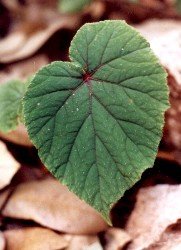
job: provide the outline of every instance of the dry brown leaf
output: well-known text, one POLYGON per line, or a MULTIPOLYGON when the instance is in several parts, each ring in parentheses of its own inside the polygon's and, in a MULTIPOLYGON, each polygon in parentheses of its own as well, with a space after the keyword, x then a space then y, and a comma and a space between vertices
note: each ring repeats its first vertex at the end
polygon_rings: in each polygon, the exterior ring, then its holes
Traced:
POLYGON ((2 142, 0 140, 0 189, 4 188, 6 186, 10 183, 12 178, 18 170, 20 168, 20 164, 16 161, 7 149, 6 145, 2 142))
POLYGON ((179 222, 175 224, 168 227, 164 233, 163 233, 158 241, 146 249, 149 250, 180 250, 181 248, 181 222, 179 222))
POLYGON ((143 188, 138 192, 136 204, 134 209, 128 221, 126 229, 130 236, 134 239, 132 244, 127 248, 130 250, 139 250, 143 249, 147 247, 156 241, 159 240, 160 236, 165 229, 170 225, 176 222, 181 216, 181 185, 158 185, 153 187, 143 188))
POLYGON ((49 61, 46 55, 42 54, 38 54, 38 55, 32 57, 19 62, 14 63, 6 65, 0 72, 0 84, 6 83, 7 82, 11 80, 18 79, 25 81, 34 74, 43 66, 49 63, 49 61))
POLYGON ((8 230, 4 232, 5 237, 7 242, 7 250, 56 250, 54 249, 62 250, 66 248, 69 244, 70 236, 62 235, 60 235, 48 229, 46 229, 38 227, 33 227, 31 228, 20 229, 12 230, 8 230))
POLYGON ((69 250, 102 250, 102 248, 100 244, 99 240, 97 236, 73 236, 73 237, 68 248, 66 249, 69 250))
MULTIPOLYGON (((23 28, 20 27, 11 32, 8 36, 0 40, 0 63, 7 63, 23 59, 35 53, 57 30, 64 28, 71 28, 75 26, 78 20, 76 16, 69 16, 63 15, 61 16, 51 12, 51 13, 47 14, 49 17, 45 19, 43 24, 41 24, 39 28, 35 26, 38 25, 38 22, 26 23, 27 20, 24 20, 25 23, 23 28), (26 27, 27 23, 29 25, 26 27)), ((34 12, 36 12, 36 20, 38 13, 42 15, 43 12, 45 17, 46 15, 45 10, 41 13, 35 9, 31 10, 27 10, 34 16, 34 12)), ((33 17, 29 18, 33 21, 33 17)), ((40 16, 37 17, 41 20, 40 16)))
POLYGON ((173 152, 167 151, 165 151, 159 150, 157 154, 157 156, 160 160, 161 159, 165 160, 169 162, 173 162, 174 163, 175 162, 175 158, 173 152))
POLYGON ((24 146, 32 146, 32 144, 30 140, 29 139, 27 131, 24 125, 22 124, 20 124, 17 128, 16 130, 6 133, 4 133, 0 132, 0 137, 3 139, 7 140, 16 144, 18 144, 24 146))
POLYGON ((99 213, 97 212, 83 201, 82 201, 75 195, 69 191, 67 187, 62 185, 56 180, 52 178, 48 178, 40 181, 33 181, 19 185, 11 197, 2 213, 5 216, 33 220, 44 226, 49 227, 56 230, 74 234, 94 234, 101 231, 105 230, 107 227, 107 225, 101 217, 99 213))
POLYGON ((181 87, 172 76, 169 76, 170 97, 170 100, 171 108, 167 111, 166 116, 166 122, 165 131, 163 139, 168 148, 172 150, 175 159, 181 164, 181 87))
POLYGON ((11 189, 8 189, 6 190, 1 193, 0 194, 0 211, 4 205, 4 204, 6 201, 11 191, 11 189))
POLYGON ((181 49, 180 45, 181 41, 181 21, 169 20, 160 20, 157 19, 149 21, 137 26, 136 27, 142 34, 150 43, 151 47, 160 60, 161 62, 169 71, 175 78, 178 84, 181 85, 181 49))
POLYGON ((169 73, 168 82, 170 89, 170 98, 171 108, 167 111, 166 116, 166 122, 163 140, 169 149, 171 148, 172 152, 174 152, 174 156, 177 161, 181 163, 181 105, 181 50, 181 21, 169 20, 151 20, 137 26, 137 29, 147 38, 150 43, 153 50, 159 58, 161 62, 167 69, 169 73))
POLYGON ((131 237, 128 234, 128 233, 121 229, 117 228, 109 228, 106 232, 106 234, 105 235, 107 244, 106 245, 105 250, 118 250, 122 249, 125 245, 131 241, 131 237))
POLYGON ((91 4, 84 9, 84 14, 88 14, 92 16, 95 20, 99 20, 103 14, 104 14, 106 9, 105 2, 103 1, 104 2, 98 1, 93 1, 91 4))
POLYGON ((0 232, 0 250, 5 250, 5 247, 6 245, 4 236, 2 232, 0 232))
POLYGON ((99 242, 96 242, 92 244, 81 249, 84 250, 103 250, 103 249, 99 242))

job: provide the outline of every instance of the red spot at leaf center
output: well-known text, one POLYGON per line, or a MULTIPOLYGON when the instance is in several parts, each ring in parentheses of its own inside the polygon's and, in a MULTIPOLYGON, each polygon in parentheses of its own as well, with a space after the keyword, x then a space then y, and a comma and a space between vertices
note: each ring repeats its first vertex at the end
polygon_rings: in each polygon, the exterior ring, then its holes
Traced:
POLYGON ((92 79, 92 77, 90 73, 88 72, 87 72, 83 75, 83 79, 84 83, 89 84, 92 79))

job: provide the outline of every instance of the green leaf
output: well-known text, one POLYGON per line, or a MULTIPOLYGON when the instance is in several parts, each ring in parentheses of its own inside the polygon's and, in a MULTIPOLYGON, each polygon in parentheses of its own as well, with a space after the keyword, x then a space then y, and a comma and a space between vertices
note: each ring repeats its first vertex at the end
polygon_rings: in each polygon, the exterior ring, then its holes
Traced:
POLYGON ((10 132, 11 130, 15 130, 19 123, 22 119, 22 99, 25 93, 26 89, 26 84, 18 80, 12 80, 8 82, 1 85, 0 86, 0 131, 5 132, 3 133, 10 132))
POLYGON ((135 182, 139 180, 144 170, 153 165, 162 133, 162 129, 164 121, 164 112, 168 107, 168 92, 165 72, 152 52, 147 41, 134 29, 122 21, 105 21, 102 22, 84 25, 76 34, 70 46, 70 57, 73 62, 55 62, 45 67, 38 72, 30 84, 24 100, 25 123, 32 141, 38 149, 40 158, 55 177, 65 184, 76 194, 100 212, 105 219, 109 222, 109 211, 118 199, 124 195, 125 190, 129 189, 135 182))
POLYGON ((60 4, 59 2, 59 8, 61 12, 68 13, 72 13, 80 11, 87 5, 91 3, 92 0, 59 0, 60 4))

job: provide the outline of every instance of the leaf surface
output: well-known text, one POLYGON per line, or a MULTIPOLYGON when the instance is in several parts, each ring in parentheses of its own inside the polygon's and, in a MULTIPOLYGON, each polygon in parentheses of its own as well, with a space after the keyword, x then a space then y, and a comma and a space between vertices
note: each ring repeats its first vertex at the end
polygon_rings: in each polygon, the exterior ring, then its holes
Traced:
POLYGON ((19 122, 22 118, 22 99, 25 93, 26 89, 26 84, 25 84, 18 80, 12 80, 6 83, 5 83, 0 86, 0 131, 4 132, 8 132, 12 130, 15 130, 19 122))
POLYGON ((109 222, 109 212, 115 202, 138 180, 145 169, 153 165, 161 135, 164 119, 164 112, 168 107, 168 92, 166 82, 166 74, 151 50, 148 43, 138 32, 122 21, 106 21, 97 23, 84 25, 77 33, 70 46, 70 57, 73 62, 55 62, 45 67, 38 72, 32 81, 25 97, 24 108, 26 125, 31 139, 39 151, 40 158, 55 177, 65 184, 76 194, 100 212, 105 219, 109 222))

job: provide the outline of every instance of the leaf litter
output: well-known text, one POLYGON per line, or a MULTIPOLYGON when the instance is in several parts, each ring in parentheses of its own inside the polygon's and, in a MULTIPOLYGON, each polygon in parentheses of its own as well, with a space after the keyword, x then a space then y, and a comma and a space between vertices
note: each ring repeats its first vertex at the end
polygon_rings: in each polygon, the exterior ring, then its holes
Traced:
POLYGON ((20 166, 19 162, 16 161, 7 149, 6 145, 1 141, 0 142, 0 189, 1 189, 7 186, 11 181, 11 180, 20 167, 20 166))
POLYGON ((180 137, 181 129, 181 63, 180 59, 181 55, 181 51, 180 47, 181 41, 181 20, 164 20, 154 19, 146 22, 142 24, 136 26, 139 31, 147 38, 151 45, 151 47, 158 57, 163 65, 167 69, 169 74, 168 79, 168 83, 170 90, 170 98, 171 108, 167 111, 166 116, 165 134, 166 136, 162 138, 167 147, 171 148, 174 154, 176 160, 181 164, 181 135, 180 137), (159 26, 159 29, 156 28, 159 26))
POLYGON ((76 27, 76 22, 77 24, 79 16, 72 16, 62 15, 58 13, 53 9, 48 6, 43 8, 43 12, 39 12, 39 8, 42 8, 41 4, 35 1, 30 2, 26 5, 22 5, 17 3, 15 7, 12 7, 11 4, 9 6, 10 1, 7 1, 7 7, 9 7, 15 19, 14 22, 15 24, 8 35, 4 38, 0 40, 0 63, 7 63, 23 59, 33 54, 59 29, 76 27), (21 18, 21 21, 18 19, 21 18))
POLYGON ((153 243, 159 239, 161 235, 166 229, 170 225, 176 222, 180 218, 181 214, 181 199, 179 198, 181 195, 181 185, 171 185, 163 184, 161 185, 156 185, 152 187, 148 187, 140 189, 137 195, 137 199, 136 204, 134 210, 129 218, 126 226, 126 230, 133 240, 131 244, 127 249, 134 250, 140 250, 146 248, 153 243))
POLYGON ((7 203, 5 207, 2 212, 3 216, 16 218, 29 220, 33 220, 38 223, 42 225, 53 229, 61 232, 65 232, 73 234, 95 234, 101 231, 106 231, 107 225, 98 213, 92 208, 84 202, 80 200, 65 187, 56 180, 52 178, 42 180, 32 181, 19 185, 11 196, 11 199, 7 203))
POLYGON ((148 247, 147 250, 177 250, 181 249, 181 221, 179 220, 174 224, 172 224, 166 228, 167 229, 163 232, 158 241, 148 247))
POLYGON ((6 248, 8 250, 50 250, 57 249, 62 250, 69 246, 69 242, 71 237, 70 237, 66 235, 61 235, 54 232, 48 229, 43 228, 39 227, 33 227, 31 228, 19 229, 13 230, 9 230, 4 232, 4 236, 6 240, 7 243, 6 248))

